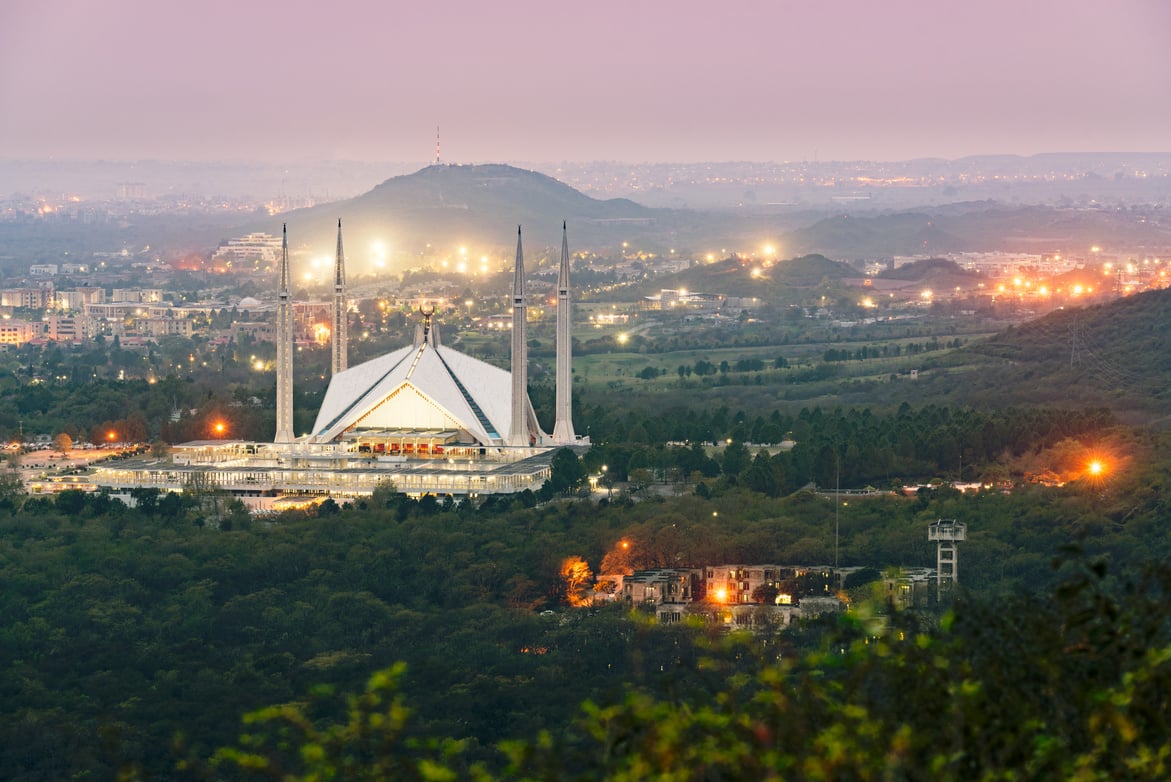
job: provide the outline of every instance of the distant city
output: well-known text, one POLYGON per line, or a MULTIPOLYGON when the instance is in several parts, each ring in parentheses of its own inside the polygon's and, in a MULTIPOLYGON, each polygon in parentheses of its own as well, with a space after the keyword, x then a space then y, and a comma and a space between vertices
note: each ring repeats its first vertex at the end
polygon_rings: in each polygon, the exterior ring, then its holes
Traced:
MULTIPOLYGON (((294 169, 226 164, 208 167, 174 163, 0 163, 6 184, 28 188, 0 200, 0 345, 118 339, 123 348, 172 336, 220 341, 271 341, 275 270, 281 239, 256 225, 274 226, 292 214, 297 284, 309 294, 298 299, 296 329, 299 344, 322 343, 328 331, 311 291, 322 298, 331 260, 304 239, 307 224, 332 225, 313 216, 353 209, 382 215, 373 226, 401 217, 416 233, 391 254, 382 240, 350 241, 353 305, 409 310, 424 301, 461 302, 499 287, 511 263, 508 248, 452 244, 471 199, 490 186, 494 191, 473 212, 499 207, 501 217, 483 221, 503 238, 514 210, 550 209, 536 218, 552 226, 574 208, 577 264, 601 276, 582 290, 587 299, 622 302, 624 320, 651 309, 754 312, 777 304, 757 299, 752 280, 767 281, 774 263, 814 251, 851 264, 843 280, 859 289, 854 300, 810 308, 808 314, 846 324, 948 301, 964 302, 958 313, 974 314, 981 302, 1015 302, 1018 317, 1044 312, 1074 300, 1167 287, 1171 247, 1162 210, 1171 203, 1171 154, 967 158, 959 161, 744 163, 637 165, 606 162, 546 166, 550 178, 508 166, 436 166, 392 179, 352 200, 329 200, 374 187, 389 170, 413 170, 406 166, 347 163, 294 169), (681 275, 726 260, 743 267, 748 290, 740 283, 698 290, 681 275), (608 203, 581 197, 627 195, 638 202, 704 202, 702 222, 671 209, 604 211, 608 203), (960 271, 979 275, 905 278, 890 274, 909 263, 948 260, 960 271), (947 198, 937 217, 917 215, 910 221, 889 211, 895 202, 929 203, 947 198), (987 207, 951 203, 993 195, 1012 218, 986 217, 987 207), (402 218, 403 204, 423 204, 423 193, 445 187, 432 210, 402 218), (501 193, 531 193, 535 187, 543 193, 531 203, 492 200, 501 193), (859 216, 849 232, 832 220, 842 214, 859 216), (1047 203, 1057 212, 1031 213, 1024 204, 1047 203), (1076 230, 1061 217, 1061 210, 1077 210, 1076 230), (715 243, 734 235, 770 239, 715 243), (240 313, 226 323, 214 317, 225 310, 240 313), (952 213, 974 224, 943 222, 952 213), (843 246, 840 236, 863 237, 843 246), (692 223, 710 222, 700 234, 692 223)), ((476 326, 497 329, 504 314, 477 306, 476 326)), ((531 269, 538 291, 553 284, 541 253, 531 269)))
MULTIPOLYGON (((723 208, 793 205, 852 207, 891 207, 988 199, 1010 202, 1068 204, 1113 203, 1168 204, 1171 200, 1171 153, 1129 154, 1089 153, 1019 156, 976 156, 957 160, 923 159, 891 162, 851 161, 726 162, 666 164, 658 163, 512 161, 516 166, 542 172, 596 198, 628 197, 647 206, 723 208)), ((0 160, 0 221, 67 215, 246 212, 261 208, 274 213, 355 196, 389 178, 417 170, 427 163, 338 161, 282 166, 278 165, 223 163, 0 160)))

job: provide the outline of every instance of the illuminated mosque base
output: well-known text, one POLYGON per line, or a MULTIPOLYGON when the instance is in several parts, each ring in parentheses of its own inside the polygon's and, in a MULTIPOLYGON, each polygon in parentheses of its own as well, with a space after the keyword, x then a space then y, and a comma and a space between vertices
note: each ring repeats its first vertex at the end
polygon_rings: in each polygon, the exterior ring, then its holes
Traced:
MULTIPOLYGON (((332 376, 311 431, 299 438, 292 435, 292 330, 289 310, 287 234, 282 241, 281 283, 279 293, 276 428, 275 443, 211 440, 180 444, 169 459, 140 458, 97 467, 91 479, 98 488, 131 497, 131 489, 227 493, 255 510, 273 510, 326 497, 342 502, 364 498, 381 489, 407 494, 467 497, 535 491, 550 478, 552 457, 559 446, 588 450, 589 439, 575 436, 571 419, 570 318, 568 280, 569 258, 563 223, 557 363, 557 404, 555 435, 543 433, 527 392, 527 342, 524 338, 524 270, 519 226, 513 290, 513 343, 510 372, 443 345, 433 320, 434 306, 420 307, 414 343, 349 368, 343 335, 335 328, 332 376)), ((345 296, 340 220, 334 313, 344 312, 345 296)))
POLYGON ((416 497, 427 495, 470 497, 538 490, 548 478, 554 449, 546 447, 513 448, 454 443, 451 431, 372 432, 325 444, 303 442, 280 444, 233 441, 199 441, 178 445, 170 458, 139 458, 99 466, 90 480, 97 486, 117 494, 136 488, 153 488, 163 491, 220 491, 239 499, 253 511, 281 510, 329 497, 340 503, 368 498, 380 487, 416 497))

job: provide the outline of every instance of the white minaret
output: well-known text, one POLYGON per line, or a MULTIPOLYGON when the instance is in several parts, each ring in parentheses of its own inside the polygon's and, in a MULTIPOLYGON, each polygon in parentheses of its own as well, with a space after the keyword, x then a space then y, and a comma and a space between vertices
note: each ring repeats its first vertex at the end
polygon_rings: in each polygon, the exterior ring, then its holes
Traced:
POLYGON ((571 303, 569 287, 569 256, 566 224, 563 220, 563 238, 557 294, 556 329, 556 413, 553 434, 553 443, 559 445, 571 444, 576 440, 572 420, 572 392, 571 303))
POLYGON ((339 218, 335 270, 335 276, 331 326, 332 348, 332 375, 335 376, 348 368, 348 305, 346 299, 346 287, 341 227, 341 221, 339 218))
POLYGON ((511 418, 508 446, 529 446, 527 380, 526 304, 523 256, 520 225, 518 226, 518 237, 512 298, 513 313, 511 351, 511 377, 512 381, 511 418))
POLYGON ((282 254, 280 270, 280 285, 278 295, 277 326, 277 352, 276 431, 274 439, 275 444, 294 442, 293 425, 293 383, 292 374, 293 328, 292 308, 289 287, 290 277, 289 270, 286 223, 283 227, 282 254))

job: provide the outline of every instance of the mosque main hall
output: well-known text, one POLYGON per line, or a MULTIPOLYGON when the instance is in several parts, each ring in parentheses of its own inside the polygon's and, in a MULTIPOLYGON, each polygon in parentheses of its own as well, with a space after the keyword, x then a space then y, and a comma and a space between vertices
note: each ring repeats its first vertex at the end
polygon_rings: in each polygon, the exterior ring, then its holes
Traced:
POLYGON ((138 458, 96 467, 92 483, 117 494, 136 487, 178 492, 196 487, 225 491, 256 511, 280 508, 282 504, 331 497, 340 502, 368 496, 381 486, 412 495, 474 496, 536 490, 549 478, 553 454, 559 447, 588 445, 588 439, 576 436, 571 418, 571 309, 567 231, 564 223, 557 289, 556 332, 556 410, 553 434, 542 432, 527 392, 526 290, 522 243, 519 226, 512 292, 511 369, 505 370, 443 345, 433 307, 421 307, 413 343, 358 365, 348 366, 347 297, 341 224, 339 220, 332 304, 331 379, 311 432, 298 436, 293 433, 293 375, 294 335, 286 227, 283 235, 277 310, 276 431, 273 443, 209 440, 178 444, 168 458, 138 458))

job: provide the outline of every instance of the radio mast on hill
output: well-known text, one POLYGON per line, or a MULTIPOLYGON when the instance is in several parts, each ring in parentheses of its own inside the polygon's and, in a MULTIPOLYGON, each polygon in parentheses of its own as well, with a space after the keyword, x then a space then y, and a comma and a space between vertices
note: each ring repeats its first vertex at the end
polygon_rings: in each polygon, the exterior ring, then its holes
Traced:
POLYGON ((434 165, 441 165, 440 148, 440 129, 438 124, 436 127, 435 152, 435 156, 434 165))

